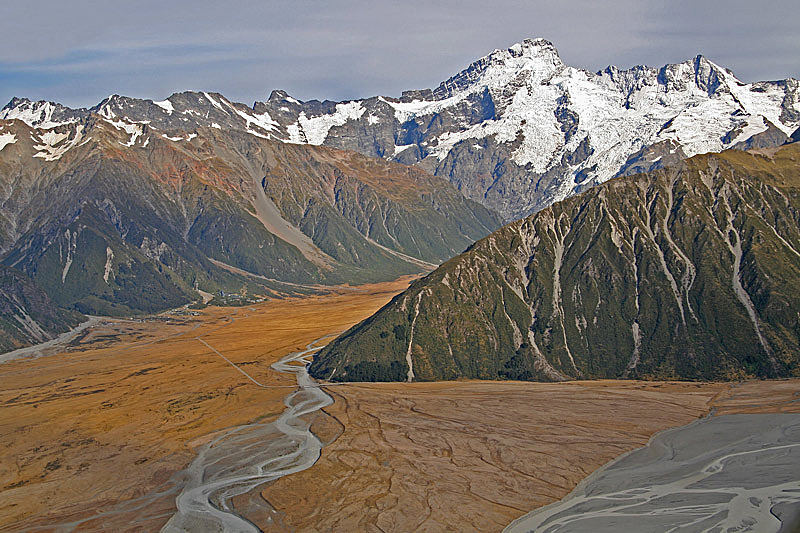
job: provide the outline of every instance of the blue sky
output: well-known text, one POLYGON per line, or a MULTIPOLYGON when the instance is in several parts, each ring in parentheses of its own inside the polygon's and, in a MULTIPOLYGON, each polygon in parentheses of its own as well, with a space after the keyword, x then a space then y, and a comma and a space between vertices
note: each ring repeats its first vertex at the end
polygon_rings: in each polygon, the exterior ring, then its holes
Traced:
POLYGON ((219 1, 43 1, 5 2, 0 7, 0 30, 4 40, 0 52, 0 106, 14 96, 57 101, 73 106, 90 106, 112 93, 159 100, 181 90, 217 90, 233 100, 251 103, 280 88, 301 99, 341 99, 400 94, 402 90, 432 87, 485 54, 531 36, 552 40, 566 63, 596 71, 611 63, 623 67, 639 64, 657 66, 690 58, 699 53, 732 70, 744 81, 800 77, 800 42, 796 22, 800 17, 800 2, 778 0, 761 6, 751 1, 559 1, 465 0, 368 2, 359 0, 219 1))

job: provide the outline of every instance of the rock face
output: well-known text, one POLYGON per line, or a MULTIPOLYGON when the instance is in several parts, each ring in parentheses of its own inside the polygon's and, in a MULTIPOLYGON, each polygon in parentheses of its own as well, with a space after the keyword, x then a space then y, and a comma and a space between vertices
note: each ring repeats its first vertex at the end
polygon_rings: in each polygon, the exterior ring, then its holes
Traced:
POLYGON ((657 68, 638 66, 625 70, 611 66, 596 74, 564 65, 551 42, 535 38, 491 53, 432 90, 405 92, 400 99, 379 97, 349 102, 298 102, 282 92, 274 92, 267 102, 255 104, 258 112, 266 112, 278 122, 274 135, 291 141, 330 145, 422 167, 450 180, 467 196, 501 213, 509 222, 611 178, 667 166, 689 156, 731 148, 750 148, 781 145, 800 125, 800 89, 795 79, 747 84, 740 82, 731 72, 702 57, 657 68))
POLYGON ((38 286, 20 271, 0 265, 0 353, 49 340, 79 324, 86 317, 74 311, 59 309, 38 286))
MULTIPOLYGON (((500 226, 498 217, 480 205, 464 198, 451 184, 422 170, 325 147, 289 144, 263 138, 256 123, 231 122, 221 126, 197 126, 190 132, 174 127, 164 105, 113 98, 98 109, 71 111, 56 105, 17 102, 0 122, 0 263, 22 270, 59 306, 93 314, 123 315, 163 310, 200 298, 196 291, 268 294, 305 290, 297 285, 376 281, 418 272, 463 251, 470 243, 500 226), (116 112, 128 105, 159 109, 165 120, 131 119, 116 112)), ((200 95, 207 102, 221 103, 210 95, 200 95)))
MULTIPOLYGON (((424 167, 454 183, 464 194, 501 213, 509 222, 613 177, 666 166, 688 156, 735 147, 778 146, 800 125, 800 90, 796 79, 743 84, 729 71, 700 56, 686 62, 657 68, 638 66, 624 71, 613 66, 595 74, 564 65, 552 44, 538 38, 486 56, 432 91, 407 93, 400 99, 376 98, 359 102, 359 112, 329 129, 322 143, 424 167), (743 144, 756 135, 758 143, 743 144)), ((301 110, 295 129, 302 131, 317 124, 313 109, 301 110)), ((282 103, 271 97, 270 112, 282 103)), ((307 142, 319 142, 320 135, 306 136, 307 142)))
POLYGON ((420 167, 449 180, 466 196, 501 214, 506 221, 517 219, 611 178, 663 167, 694 154, 780 145, 800 127, 800 85, 793 79, 744 84, 729 71, 702 57, 657 68, 638 66, 625 70, 611 66, 595 74, 565 65, 551 42, 535 38, 489 54, 432 90, 405 91, 400 98, 379 97, 343 102, 298 101, 282 91, 273 91, 268 99, 250 106, 231 102, 218 93, 177 93, 161 103, 112 95, 92 109, 71 110, 57 104, 14 99, 0 113, 0 118, 20 118, 40 128, 77 120, 94 112, 110 120, 144 123, 164 134, 170 130, 177 137, 195 134, 198 127, 233 129, 289 143, 325 145, 420 167))
POLYGON ((457 378, 551 380, 604 378, 727 379, 800 376, 800 143, 757 154, 737 151, 696 156, 673 167, 608 182, 500 229, 416 283, 373 316, 346 332, 319 353, 309 371, 317 378, 337 380, 436 380, 457 378))

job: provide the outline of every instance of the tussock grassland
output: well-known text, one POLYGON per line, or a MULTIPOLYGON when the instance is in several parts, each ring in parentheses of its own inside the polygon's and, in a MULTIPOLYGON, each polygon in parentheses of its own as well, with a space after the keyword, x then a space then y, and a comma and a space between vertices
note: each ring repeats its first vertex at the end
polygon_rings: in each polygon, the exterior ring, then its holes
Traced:
MULTIPOLYGON (((342 289, 328 295, 271 301, 241 308, 209 307, 196 316, 186 314, 161 315, 139 322, 117 320, 100 325, 63 353, 37 359, 15 360, 0 366, 0 531, 12 531, 79 520, 113 508, 116 502, 137 498, 159 487, 167 488, 170 476, 184 467, 194 456, 193 448, 206 441, 214 432, 260 419, 276 418, 283 409, 283 400, 290 388, 261 389, 198 340, 199 336, 264 384, 294 386, 293 378, 271 371, 270 363, 324 335, 340 332, 378 309, 409 283, 407 279, 389 283, 342 289)), ((136 527, 155 531, 171 515, 175 493, 166 493, 162 499, 147 502, 146 510, 84 523, 84 529, 132 528, 132 516, 138 516, 136 527)))

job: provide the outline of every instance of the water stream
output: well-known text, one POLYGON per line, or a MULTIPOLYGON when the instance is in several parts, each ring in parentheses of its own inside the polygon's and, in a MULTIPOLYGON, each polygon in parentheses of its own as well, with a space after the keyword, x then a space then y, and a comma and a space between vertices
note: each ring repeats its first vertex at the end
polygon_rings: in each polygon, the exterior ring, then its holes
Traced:
MULTIPOLYGON (((186 531, 219 531, 256 533, 260 530, 233 508, 232 498, 249 492, 264 483, 312 467, 320 456, 322 444, 310 430, 310 423, 302 417, 332 404, 334 400, 321 389, 307 373, 306 366, 314 353, 324 346, 317 346, 321 338, 307 346, 306 350, 289 354, 271 366, 274 370, 295 375, 299 389, 285 398, 286 409, 275 422, 249 424, 234 428, 203 446, 194 460, 185 471, 185 483, 176 500, 177 511, 161 531, 168 533, 186 531)), ((268 505, 264 502, 265 509, 270 512, 268 505)))

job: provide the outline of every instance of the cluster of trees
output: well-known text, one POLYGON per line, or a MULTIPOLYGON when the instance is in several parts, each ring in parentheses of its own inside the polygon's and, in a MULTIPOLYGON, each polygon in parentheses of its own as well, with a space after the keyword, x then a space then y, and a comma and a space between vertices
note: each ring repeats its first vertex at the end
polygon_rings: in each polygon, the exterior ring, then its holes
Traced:
POLYGON ((345 365, 344 373, 333 376, 332 381, 362 381, 366 382, 385 381, 404 381, 407 376, 408 369, 406 364, 396 361, 389 363, 370 361, 361 361, 354 365, 345 365))

